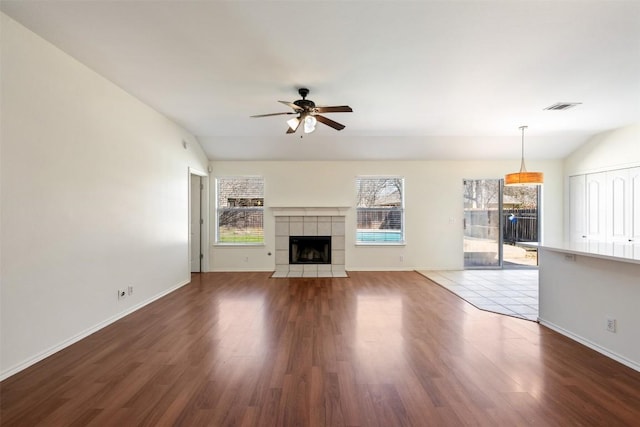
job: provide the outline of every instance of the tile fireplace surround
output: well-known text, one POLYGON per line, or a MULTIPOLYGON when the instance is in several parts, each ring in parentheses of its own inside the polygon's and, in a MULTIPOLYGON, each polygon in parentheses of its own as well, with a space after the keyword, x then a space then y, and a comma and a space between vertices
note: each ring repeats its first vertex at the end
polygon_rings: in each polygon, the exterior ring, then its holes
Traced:
POLYGON ((275 240, 275 273, 271 276, 275 278, 298 277, 348 277, 345 268, 345 217, 348 207, 271 207, 275 220, 276 235, 275 240), (289 264, 289 236, 331 236, 331 264, 289 264))

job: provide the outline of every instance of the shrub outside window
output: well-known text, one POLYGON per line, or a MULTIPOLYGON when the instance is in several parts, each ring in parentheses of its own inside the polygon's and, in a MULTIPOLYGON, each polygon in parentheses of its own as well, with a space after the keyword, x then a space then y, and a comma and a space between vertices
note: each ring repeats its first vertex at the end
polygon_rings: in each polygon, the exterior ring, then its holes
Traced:
POLYGON ((221 177, 216 179, 216 208, 217 212, 216 229, 216 244, 241 245, 264 244, 264 179, 260 177, 221 177))
POLYGON ((404 244, 404 179, 400 177, 356 177, 357 201, 356 207, 357 215, 357 227, 356 244, 404 244))

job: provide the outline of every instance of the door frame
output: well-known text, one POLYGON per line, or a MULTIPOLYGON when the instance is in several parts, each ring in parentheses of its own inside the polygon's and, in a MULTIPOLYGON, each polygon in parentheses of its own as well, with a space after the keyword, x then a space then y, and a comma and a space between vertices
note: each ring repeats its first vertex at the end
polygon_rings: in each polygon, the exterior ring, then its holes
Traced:
POLYGON ((188 169, 188 247, 187 262, 190 273, 191 271, 191 218, 193 201, 191 192, 192 176, 197 176, 201 178, 201 184, 200 217, 202 221, 200 231, 201 252, 202 256, 200 267, 201 272, 209 272, 209 214, 208 216, 209 208, 209 185, 208 174, 209 173, 190 167, 188 169))

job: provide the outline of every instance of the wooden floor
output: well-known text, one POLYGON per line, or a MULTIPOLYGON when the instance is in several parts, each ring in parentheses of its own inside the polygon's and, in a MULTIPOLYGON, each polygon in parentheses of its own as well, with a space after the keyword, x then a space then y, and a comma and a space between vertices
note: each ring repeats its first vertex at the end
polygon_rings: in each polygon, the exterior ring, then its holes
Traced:
POLYGON ((196 426, 444 426, 475 425, 498 426, 640 425, 640 374, 533 322, 482 312, 415 272, 351 272, 348 279, 270 279, 268 273, 209 273, 194 276, 192 283, 1 383, 1 426, 106 426, 167 425, 196 426))

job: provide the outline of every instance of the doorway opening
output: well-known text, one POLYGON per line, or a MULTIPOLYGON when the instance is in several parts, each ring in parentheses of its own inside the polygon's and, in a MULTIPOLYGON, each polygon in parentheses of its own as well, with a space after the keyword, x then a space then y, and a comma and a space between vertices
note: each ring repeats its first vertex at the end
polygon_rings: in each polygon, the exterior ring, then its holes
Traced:
POLYGON ((207 251, 207 233, 206 208, 207 204, 206 189, 206 174, 194 170, 190 168, 189 173, 189 255, 190 272, 197 273, 207 271, 206 259, 207 251))
POLYGON ((501 268, 509 269, 522 268, 537 268, 537 248, 534 244, 538 242, 540 233, 539 209, 540 193, 539 186, 504 186, 503 179, 465 179, 463 183, 464 217, 464 269, 501 268))

